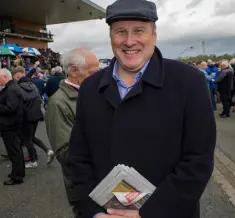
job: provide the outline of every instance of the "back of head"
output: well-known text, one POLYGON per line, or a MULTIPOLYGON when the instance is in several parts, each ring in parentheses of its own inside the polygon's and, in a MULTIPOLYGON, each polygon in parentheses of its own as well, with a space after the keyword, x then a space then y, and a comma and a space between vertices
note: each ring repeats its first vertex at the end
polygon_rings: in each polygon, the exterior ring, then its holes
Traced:
POLYGON ((55 73, 55 68, 52 68, 50 72, 51 75, 53 76, 55 73))
POLYGON ((58 66, 54 68, 55 73, 59 73, 62 74, 63 72, 62 67, 58 66))
POLYGON ((197 61, 196 64, 197 67, 200 67, 201 63, 201 61, 197 61))
POLYGON ((214 64, 212 60, 210 59, 208 59, 207 64, 209 65, 210 64, 214 64))

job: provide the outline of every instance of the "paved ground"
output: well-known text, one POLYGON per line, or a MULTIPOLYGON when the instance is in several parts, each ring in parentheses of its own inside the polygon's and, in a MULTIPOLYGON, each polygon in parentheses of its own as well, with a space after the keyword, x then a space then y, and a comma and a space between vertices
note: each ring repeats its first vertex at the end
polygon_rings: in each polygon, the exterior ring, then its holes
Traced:
MULTIPOLYGON (((26 176, 24 184, 18 186, 10 187, 3 186, 1 182, 0 185, 0 218, 68 218, 72 217, 71 211, 69 206, 67 203, 61 174, 61 170, 59 164, 55 161, 50 168, 46 167, 46 157, 44 153, 38 149, 37 149, 40 155, 40 159, 39 168, 26 171, 26 176)), ((8 162, 4 162, 0 156, 0 182, 7 178, 7 167, 8 162)), ((46 134, 45 126, 40 124, 39 130, 37 134, 45 142, 49 144, 46 134)), ((0 151, 3 150, 1 145, 0 151)))
MULTIPOLYGON (((57 162, 53 163, 52 167, 49 168, 45 167, 46 160, 43 152, 39 150, 40 156, 40 165, 38 169, 34 170, 28 170, 27 173, 24 184, 12 187, 5 187, 0 183, 0 218, 68 218, 72 217, 71 210, 67 203, 62 180, 60 168, 57 162)), ((201 208, 202 218, 235 218, 235 209, 229 202, 228 198, 218 184, 215 183, 212 178, 201 200, 201 208)), ((230 144, 232 147, 232 140, 235 141, 235 134, 230 134, 232 129, 234 132, 235 120, 219 120, 219 146, 226 148, 230 154, 230 144)), ((0 182, 7 178, 6 177, 7 173, 7 164, 9 163, 0 158, 0 182)), ((37 135, 47 143, 48 143, 45 130, 45 126, 41 124, 37 135)), ((2 153, 3 149, 2 143, 0 141, 0 153, 2 153)))
MULTIPOLYGON (((222 118, 217 118, 217 126, 218 134, 217 143, 217 147, 218 147, 235 162, 235 112, 231 113, 231 118, 220 119, 222 118)), ((217 116, 220 111, 221 113, 221 105, 219 105, 219 112, 217 112, 217 116)))

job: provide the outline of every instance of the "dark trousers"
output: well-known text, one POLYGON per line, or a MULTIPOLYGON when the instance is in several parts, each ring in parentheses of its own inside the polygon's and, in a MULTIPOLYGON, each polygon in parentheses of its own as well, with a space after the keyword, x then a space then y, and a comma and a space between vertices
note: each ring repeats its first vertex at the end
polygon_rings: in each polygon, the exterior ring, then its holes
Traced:
POLYGON ((46 153, 48 152, 49 148, 39 139, 35 136, 38 124, 38 121, 30 123, 26 123, 23 127, 21 131, 21 138, 23 142, 24 145, 28 147, 27 148, 29 155, 31 161, 33 162, 38 160, 38 156, 35 148, 34 145, 35 144, 39 147, 46 153))
POLYGON ((37 126, 37 122, 34 122, 30 123, 25 123, 22 128, 21 131, 21 136, 24 144, 27 148, 29 156, 31 161, 34 162, 37 160, 36 155, 36 151, 34 147, 33 140, 34 136, 37 126))
MULTIPOLYGON (((41 140, 34 135, 36 135, 36 131, 38 126, 39 121, 38 120, 35 124, 33 139, 32 140, 34 144, 35 144, 40 148, 46 153, 48 152, 49 148, 44 144, 42 140, 41 140)), ((38 159, 37 153, 35 147, 34 148, 36 155, 36 159, 38 159)))
POLYGON ((234 106, 233 98, 234 96, 234 90, 231 90, 230 95, 229 101, 230 107, 234 106))
POLYGON ((229 96, 230 98, 229 93, 220 93, 220 96, 221 102, 223 106, 223 110, 222 114, 225 115, 229 116, 230 115, 230 111, 229 96))
POLYGON ((20 145, 20 141, 18 137, 18 131, 15 131, 11 130, 13 131, 2 132, 2 138, 6 148, 9 158, 12 163, 12 165, 11 178, 14 180, 19 181, 23 180, 23 176, 25 175, 25 168, 24 157, 22 149, 20 145))
POLYGON ((212 104, 213 110, 216 111, 217 110, 216 101, 216 88, 210 88, 210 92, 212 104))
POLYGON ((40 148, 46 153, 47 153, 49 149, 43 142, 43 141, 36 137, 35 138, 35 134, 34 133, 33 143, 35 144, 40 148))

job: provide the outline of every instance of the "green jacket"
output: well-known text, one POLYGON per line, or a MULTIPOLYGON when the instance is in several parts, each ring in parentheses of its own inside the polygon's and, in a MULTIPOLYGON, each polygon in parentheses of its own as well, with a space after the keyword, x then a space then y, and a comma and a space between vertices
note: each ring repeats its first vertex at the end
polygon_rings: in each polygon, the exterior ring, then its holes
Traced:
POLYGON ((52 147, 56 154, 57 158, 59 158, 60 152, 67 150, 71 132, 73 125, 75 117, 76 109, 76 104, 78 95, 78 91, 77 91, 69 85, 64 82, 64 80, 60 82, 59 88, 55 94, 50 98, 46 112, 45 118, 47 133, 50 143, 52 147))

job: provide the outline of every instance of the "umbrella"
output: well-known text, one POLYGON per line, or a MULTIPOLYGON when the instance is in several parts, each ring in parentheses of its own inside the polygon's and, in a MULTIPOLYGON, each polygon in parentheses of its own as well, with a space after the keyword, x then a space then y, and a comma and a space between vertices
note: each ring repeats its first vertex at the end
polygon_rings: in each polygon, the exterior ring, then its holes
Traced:
POLYGON ((2 44, 1 46, 9 49, 14 52, 18 53, 22 53, 22 49, 16 45, 14 44, 2 44))
POLYGON ((36 49, 34 48, 25 47, 27 48, 23 48, 22 50, 23 52, 27 52, 31 54, 33 54, 39 56, 42 54, 36 49))
POLYGON ((0 47, 0 56, 15 56, 15 54, 9 49, 4 47, 0 47))
POLYGON ((24 51, 23 52, 21 55, 22 56, 35 57, 35 55, 31 53, 24 51))

